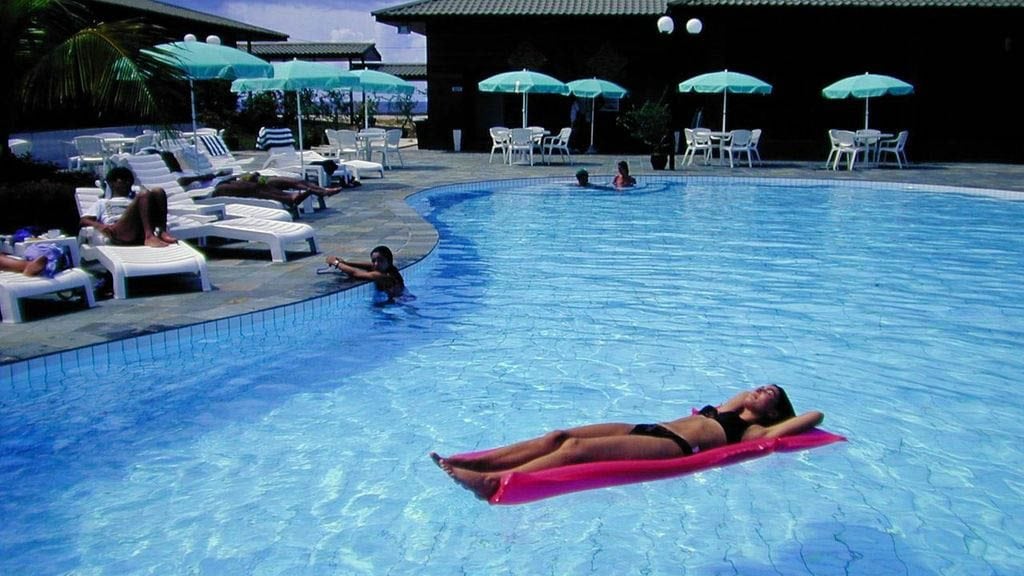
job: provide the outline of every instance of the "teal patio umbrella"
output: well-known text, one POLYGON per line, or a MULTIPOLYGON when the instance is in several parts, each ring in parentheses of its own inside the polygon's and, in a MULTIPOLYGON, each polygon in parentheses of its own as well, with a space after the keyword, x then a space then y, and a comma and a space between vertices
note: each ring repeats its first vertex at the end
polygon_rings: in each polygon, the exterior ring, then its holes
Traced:
POLYGON ((911 84, 890 76, 865 72, 861 75, 851 76, 840 80, 826 87, 821 91, 824 97, 832 99, 842 99, 852 97, 865 99, 865 108, 864 117, 865 123, 864 128, 869 129, 869 98, 887 95, 907 95, 913 93, 914 88, 911 84))
POLYGON ((193 80, 205 80, 216 79, 233 80, 237 78, 268 77, 274 72, 271 64, 247 52, 230 47, 221 45, 219 38, 212 36, 205 42, 200 42, 192 35, 187 35, 184 41, 161 44, 146 52, 163 61, 182 70, 189 80, 191 99, 191 109, 193 133, 197 130, 194 87, 193 80))
POLYGON ((555 78, 545 74, 524 69, 520 71, 511 71, 495 75, 479 82, 478 89, 482 92, 511 93, 522 94, 522 127, 526 129, 528 122, 528 94, 533 93, 568 95, 571 91, 566 84, 555 78))
MULTIPOLYGON (((353 87, 357 85, 357 79, 352 73, 326 63, 295 60, 273 64, 273 76, 268 78, 263 77, 253 78, 242 78, 232 81, 231 92, 296 91, 307 89, 328 90, 353 87)), ((298 131, 300 159, 300 170, 303 165, 302 153, 303 149, 303 135, 301 101, 301 96, 297 93, 296 98, 297 103, 298 131)))
MULTIPOLYGON (((626 89, 610 81, 594 78, 589 79, 581 79, 568 82, 567 85, 570 89, 570 93, 578 97, 595 99, 599 96, 612 99, 622 99, 628 92, 626 89)), ((587 153, 592 153, 597 152, 594 143, 594 126, 596 107, 592 101, 591 106, 590 141, 590 146, 587 153)))
POLYGON ((415 90, 415 86, 400 77, 380 71, 367 69, 349 70, 356 79, 358 83, 352 88, 361 90, 363 94, 364 112, 364 128, 368 128, 368 102, 366 96, 368 92, 378 93, 411 95, 415 90))
POLYGON ((755 77, 745 74, 727 70, 717 72, 705 73, 686 80, 678 85, 678 92, 717 93, 721 92, 723 96, 722 123, 722 132, 726 132, 727 108, 727 99, 728 93, 748 94, 770 94, 772 90, 771 85, 755 77))

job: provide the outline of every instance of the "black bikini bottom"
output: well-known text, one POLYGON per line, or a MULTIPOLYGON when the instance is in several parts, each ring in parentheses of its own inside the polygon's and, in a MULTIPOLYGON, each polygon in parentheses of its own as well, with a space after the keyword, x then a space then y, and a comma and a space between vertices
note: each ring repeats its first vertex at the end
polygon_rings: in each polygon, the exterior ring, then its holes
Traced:
POLYGON ((693 455, 694 451, 688 441, 661 425, 657 424, 638 424, 628 433, 631 435, 637 435, 669 439, 676 443, 685 456, 693 455))

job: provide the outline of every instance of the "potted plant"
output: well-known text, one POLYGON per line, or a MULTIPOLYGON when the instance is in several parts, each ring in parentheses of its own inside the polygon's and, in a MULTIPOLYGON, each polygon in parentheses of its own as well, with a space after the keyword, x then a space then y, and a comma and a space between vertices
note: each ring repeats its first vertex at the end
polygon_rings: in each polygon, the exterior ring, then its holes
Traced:
POLYGON ((670 141, 669 135, 671 115, 668 105, 660 101, 645 100, 640 106, 636 106, 628 110, 618 117, 618 125, 627 131, 629 135, 643 143, 650 150, 652 168, 656 170, 664 169, 667 162, 667 153, 669 149, 670 141))

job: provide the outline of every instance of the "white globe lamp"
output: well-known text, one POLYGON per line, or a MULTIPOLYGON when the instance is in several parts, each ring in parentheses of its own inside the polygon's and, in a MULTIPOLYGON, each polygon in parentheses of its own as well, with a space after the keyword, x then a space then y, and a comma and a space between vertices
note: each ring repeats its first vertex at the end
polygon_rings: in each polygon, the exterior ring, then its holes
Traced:
POLYGON ((686 29, 689 34, 694 35, 699 34, 702 30, 703 26, 701 20, 697 18, 692 18, 687 21, 686 25, 686 29))
POLYGON ((659 32, 663 34, 671 34, 674 30, 674 22, 672 18, 668 16, 663 16, 658 19, 656 24, 659 32))

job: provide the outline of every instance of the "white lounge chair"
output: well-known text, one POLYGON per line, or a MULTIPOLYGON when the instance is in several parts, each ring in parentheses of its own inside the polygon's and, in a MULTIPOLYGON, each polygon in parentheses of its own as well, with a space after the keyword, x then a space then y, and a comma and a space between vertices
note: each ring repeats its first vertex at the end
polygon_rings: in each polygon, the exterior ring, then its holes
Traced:
POLYGON ((235 173, 242 173, 251 169, 250 165, 256 158, 237 159, 232 153, 220 135, 201 135, 198 137, 200 144, 199 150, 205 153, 207 157, 215 168, 222 169, 230 169, 235 173))
POLYGON ((61 292, 82 290, 87 307, 95 307, 95 301, 91 276, 80 268, 72 268, 61 271, 52 278, 41 276, 30 277, 18 272, 0 272, 0 315, 3 323, 18 323, 23 321, 21 306, 21 300, 25 298, 61 292))
POLYGON ((347 168, 356 179, 360 179, 367 173, 375 173, 383 179, 384 173, 384 166, 380 163, 363 160, 344 160, 327 158, 314 151, 303 151, 300 162, 299 151, 292 147, 276 147, 269 150, 268 158, 261 171, 268 169, 291 171, 297 171, 302 170, 303 174, 309 175, 307 168, 319 169, 317 180, 321 186, 331 186, 331 179, 317 162, 332 160, 340 166, 347 168))
POLYGON ((232 218, 256 218, 289 222, 293 219, 291 213, 279 202, 267 199, 230 197, 210 197, 213 187, 191 190, 185 190, 178 182, 178 176, 170 170, 159 154, 143 154, 119 156, 117 161, 129 167, 135 175, 136 183, 149 188, 161 187, 167 192, 169 201, 182 201, 181 194, 200 204, 223 204, 226 216, 232 218))
MULTIPOLYGON (((164 247, 134 246, 118 246, 109 244, 104 236, 89 226, 80 228, 81 258, 88 260, 98 260, 113 276, 114 298, 123 299, 127 297, 127 279, 132 277, 180 274, 192 274, 198 276, 203 291, 211 290, 205 258, 202 254, 183 241, 164 247)), ((103 192, 97 188, 77 188, 76 198, 80 217, 103 192)), ((172 234, 184 234, 182 230, 171 228, 169 220, 169 228, 172 234)))

